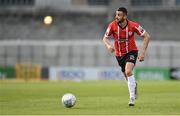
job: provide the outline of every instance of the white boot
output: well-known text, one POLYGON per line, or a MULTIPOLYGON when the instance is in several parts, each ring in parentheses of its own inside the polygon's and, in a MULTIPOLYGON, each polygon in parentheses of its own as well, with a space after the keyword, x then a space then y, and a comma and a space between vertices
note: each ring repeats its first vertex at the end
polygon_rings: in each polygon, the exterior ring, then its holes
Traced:
POLYGON ((130 98, 129 105, 129 106, 134 106, 135 102, 135 92, 136 84, 135 79, 133 74, 132 76, 128 77, 128 88, 130 97, 128 98, 130 98), (133 104, 134 105, 132 105, 132 104, 133 104))

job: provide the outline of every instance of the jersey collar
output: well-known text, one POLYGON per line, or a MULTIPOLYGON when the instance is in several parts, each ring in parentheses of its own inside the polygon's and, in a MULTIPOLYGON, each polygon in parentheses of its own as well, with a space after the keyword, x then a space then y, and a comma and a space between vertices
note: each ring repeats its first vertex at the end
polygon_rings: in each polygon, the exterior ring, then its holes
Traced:
POLYGON ((125 26, 122 28, 118 22, 118 25, 121 29, 125 29, 128 25, 128 19, 126 19, 127 23, 126 26, 125 26))

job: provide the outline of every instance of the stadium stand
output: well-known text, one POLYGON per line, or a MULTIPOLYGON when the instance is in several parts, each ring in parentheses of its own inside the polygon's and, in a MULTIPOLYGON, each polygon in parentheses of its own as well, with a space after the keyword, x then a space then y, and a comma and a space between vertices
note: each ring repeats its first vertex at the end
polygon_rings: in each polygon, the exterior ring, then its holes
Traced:
POLYGON ((121 2, 121 0, 115 0, 106 4, 107 0, 104 5, 103 1, 96 6, 93 6, 93 0, 85 2, 80 0, 74 1, 73 0, 72 5, 67 5, 71 1, 61 0, 63 1, 56 0, 58 1, 53 0, 54 5, 58 3, 66 3, 67 8, 63 10, 59 10, 54 6, 54 8, 33 8, 39 5, 35 3, 50 3, 39 0, 35 1, 30 1, 30 10, 25 7, 14 10, 11 6, 1 7, 0 16, 0 41, 1 39, 0 48, 0 65, 14 65, 17 63, 31 62, 32 63, 38 63, 44 66, 60 65, 63 66, 115 66, 114 57, 107 53, 105 47, 102 45, 101 40, 108 24, 113 18, 114 12, 120 5, 125 6, 129 9, 129 19, 136 21, 142 25, 151 35, 151 40, 159 41, 152 43, 156 45, 151 45, 145 62, 139 66, 158 66, 167 67, 165 66, 176 67, 179 63, 180 55, 174 50, 179 49, 180 32, 177 31, 180 30, 180 12, 179 2, 176 0, 172 0, 169 2, 160 1, 160 2, 153 3, 154 0, 145 0, 146 2, 139 0, 128 0, 125 2, 121 2), (54 19, 52 25, 46 25, 42 22, 45 15, 51 15, 54 19), (136 4, 136 2, 144 2, 140 4, 136 4), (168 41, 162 44, 161 44, 164 40, 168 41), (149 1, 152 2, 148 7, 149 1), (176 42, 168 42, 170 41, 178 41, 176 42), (51 42, 51 45, 47 45, 51 42), (76 45, 73 45, 75 41, 76 45))

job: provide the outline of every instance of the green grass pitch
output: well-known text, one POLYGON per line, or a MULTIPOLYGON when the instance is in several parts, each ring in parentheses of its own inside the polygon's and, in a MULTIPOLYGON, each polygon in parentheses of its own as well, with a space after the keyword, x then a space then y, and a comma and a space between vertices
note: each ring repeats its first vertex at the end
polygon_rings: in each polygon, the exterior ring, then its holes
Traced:
POLYGON ((142 114, 149 115, 176 115, 180 114, 180 81, 138 81, 139 96, 136 102, 136 106, 133 108, 129 108, 128 103, 128 94, 127 83, 124 81, 83 81, 79 82, 67 81, 59 81, 55 82, 43 81, 27 81, 29 82, 21 81, 16 81, 0 80, 0 115, 14 115, 12 114, 21 115, 57 115, 118 115, 129 115, 133 114, 138 115, 142 114), (66 93, 73 93, 77 98, 76 105, 72 108, 64 108, 61 103, 61 96, 66 93))

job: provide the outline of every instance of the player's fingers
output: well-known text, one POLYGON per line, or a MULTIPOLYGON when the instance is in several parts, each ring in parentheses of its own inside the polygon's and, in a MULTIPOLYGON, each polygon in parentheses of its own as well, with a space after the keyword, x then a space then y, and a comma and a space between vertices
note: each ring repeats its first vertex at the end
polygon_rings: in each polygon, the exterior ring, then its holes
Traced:
POLYGON ((144 61, 144 58, 139 55, 138 58, 138 59, 140 62, 144 61))
POLYGON ((115 54, 115 50, 113 48, 111 52, 113 54, 115 54))
POLYGON ((138 61, 143 62, 145 60, 140 60, 138 61))
POLYGON ((138 56, 138 60, 140 61, 140 56, 138 56))
POLYGON ((110 52, 113 53, 114 51, 113 47, 112 49, 111 47, 110 52))
POLYGON ((144 60, 144 58, 139 59, 140 62, 143 62, 144 60))

